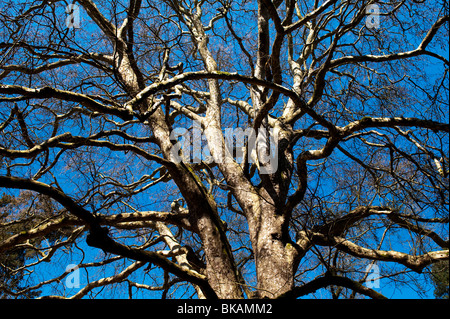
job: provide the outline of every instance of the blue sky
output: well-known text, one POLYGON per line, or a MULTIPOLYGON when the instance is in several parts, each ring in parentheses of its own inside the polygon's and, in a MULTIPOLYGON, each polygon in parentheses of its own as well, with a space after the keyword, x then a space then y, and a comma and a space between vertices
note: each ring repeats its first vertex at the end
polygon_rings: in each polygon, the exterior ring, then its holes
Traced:
MULTIPOLYGON (((139 158, 119 153, 105 152, 97 153, 93 156, 95 160, 93 167, 76 167, 76 156, 66 158, 74 162, 66 161, 55 166, 56 170, 69 172, 61 175, 58 179, 62 187, 67 193, 76 195, 79 190, 77 184, 84 186, 94 182, 101 174, 105 175, 109 172, 114 172, 120 169, 127 170, 136 176, 152 168, 153 166, 143 167, 139 158)), ((103 252, 85 246, 83 237, 77 244, 80 249, 75 249, 69 253, 63 252, 55 254, 52 258, 52 262, 40 264, 36 269, 34 282, 39 281, 64 272, 65 267, 69 264, 87 263, 104 257, 103 252)), ((101 47, 102 40, 94 36, 100 30, 87 17, 85 12, 81 9, 81 29, 68 31, 68 38, 73 46, 80 45, 102 50, 107 50, 108 46, 101 47)), ((408 275, 406 275, 404 284, 400 286, 389 285, 386 279, 381 279, 379 292, 390 298, 433 298, 433 287, 428 280, 422 282, 424 294, 415 293, 415 289, 409 288, 408 275)), ((153 188, 150 196, 146 193, 136 197, 131 204, 150 210, 168 210, 170 206, 170 196, 163 199, 161 194, 166 194, 173 189, 173 185, 166 184, 153 188)), ((80 270, 81 287, 88 282, 113 274, 114 270, 106 268, 103 273, 95 269, 86 272, 85 268, 80 270)), ((94 290, 97 297, 116 298, 127 298, 126 284, 121 284, 121 289, 112 292, 109 288, 94 290)), ((443 64, 428 58, 424 63, 424 70, 428 74, 440 74, 443 64)), ((72 81, 76 85, 76 78, 71 78, 70 66, 56 76, 65 87, 72 81)), ((74 135, 81 135, 85 133, 80 121, 73 120, 70 130, 74 135)), ((65 290, 63 282, 55 284, 55 288, 42 288, 43 295, 56 293, 65 290)), ((333 185, 327 181, 320 185, 324 194, 333 196, 333 185)), ((406 116, 419 114, 422 110, 420 107, 412 106, 403 109, 406 116)), ((161 292, 140 291, 134 297, 159 297, 161 292)), ((432 49, 448 58, 448 46, 436 46, 432 49)), ((65 21, 64 7, 61 2, 58 6, 58 11, 61 15, 60 24, 64 27, 65 21)), ((129 278, 138 282, 142 279, 144 267, 129 278)), ((94 210, 103 203, 99 199, 90 203, 87 207, 94 210)), ((386 243, 387 246, 401 250, 405 247, 397 243, 386 243)), ((417 46, 418 38, 410 37, 409 41, 412 47, 417 46)), ((232 221, 234 216, 223 211, 223 218, 232 221)), ((195 70, 199 65, 192 61, 192 65, 187 66, 186 70, 195 70)), ((159 284, 152 282, 151 276, 144 276, 146 284, 159 284)), ((178 126, 189 126, 191 121, 183 120, 178 126)), ((174 291, 174 297, 188 297, 180 292, 174 291)), ((390 267, 390 264, 379 263, 381 273, 385 267, 390 267)), ((431 76, 429 76, 430 84, 438 79, 431 76)), ((390 30, 383 29, 383 19, 380 32, 387 32, 390 30)), ((248 268, 249 273, 254 271, 251 263, 248 268)), ((69 295, 76 292, 75 289, 66 291, 69 295)), ((158 270, 151 270, 161 276, 162 272, 158 270)), ((46 79, 35 81, 42 85, 46 79)), ((32 169, 26 172, 18 169, 21 173, 28 174, 32 169)), ((326 295, 322 292, 317 292, 317 296, 326 295)), ((246 30, 238 29, 236 30, 244 34, 246 30)), ((238 246, 240 242, 233 242, 234 247, 238 246)), ((312 272, 309 276, 313 278, 316 272, 312 272)), ((308 125, 311 123, 305 122, 298 125, 308 125)), ((405 232, 398 237, 409 235, 405 232)), ((105 83, 113 82, 106 78, 105 83)), ((234 94, 241 93, 235 89, 234 94)), ((448 116, 442 120, 448 121, 448 116)), ((234 122, 231 116, 229 122, 234 122)), ((242 64, 239 68, 246 68, 242 64)), ((422 97, 419 92, 417 98, 422 97)), ((28 32, 33 33, 30 27, 28 32)), ((181 56, 182 52, 176 52, 181 56)), ((126 265, 131 264, 127 260, 126 265)), ((132 289, 136 294, 136 288, 132 289)), ((313 181, 311 187, 315 186, 313 181)), ((177 194, 171 197, 176 198, 177 194)), ((89 69, 84 72, 89 73, 89 69)), ((230 48, 234 50, 238 48, 230 48)))

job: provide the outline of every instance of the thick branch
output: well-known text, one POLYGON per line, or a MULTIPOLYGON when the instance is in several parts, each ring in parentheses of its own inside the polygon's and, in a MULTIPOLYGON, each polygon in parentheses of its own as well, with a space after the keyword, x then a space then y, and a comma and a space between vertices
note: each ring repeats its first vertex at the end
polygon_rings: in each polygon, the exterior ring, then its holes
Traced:
POLYGON ((374 299, 387 299, 386 297, 372 289, 366 287, 360 283, 349 278, 333 275, 327 275, 317 278, 310 282, 304 285, 293 289, 280 296, 279 298, 297 298, 313 293, 318 290, 333 285, 349 288, 358 293, 365 295, 374 299))
POLYGON ((98 222, 94 215, 78 204, 70 197, 60 190, 47 184, 34 180, 21 178, 17 177, 7 176, 0 176, 0 187, 4 187, 18 189, 25 189, 35 191, 41 194, 47 195, 52 198, 58 202, 63 206, 71 213, 82 220, 88 225, 92 227, 98 226, 98 222))
POLYGON ((77 93, 70 91, 61 90, 46 86, 46 87, 36 89, 15 85, 0 85, 0 93, 9 95, 20 94, 28 98, 40 99, 55 98, 61 100, 79 103, 84 106, 93 111, 117 116, 124 120, 131 120, 133 117, 133 112, 129 111, 126 109, 116 108, 105 105, 95 100, 95 97, 89 96, 85 94, 77 93))
POLYGON ((0 187, 7 187, 11 188, 32 190, 51 197, 62 205, 71 213, 85 222, 90 228, 90 232, 86 240, 88 244, 93 247, 99 248, 105 251, 139 261, 150 262, 155 264, 185 280, 197 285, 202 288, 203 293, 209 298, 217 298, 216 294, 209 285, 205 277, 194 272, 185 269, 155 252, 144 251, 126 246, 115 241, 109 237, 106 230, 100 226, 99 219, 78 204, 72 199, 61 191, 51 186, 37 181, 14 177, 0 176, 0 187))
POLYGON ((180 278, 199 286, 206 297, 212 299, 218 299, 216 294, 209 284, 205 276, 198 274, 197 272, 191 271, 175 263, 155 252, 136 249, 130 247, 117 242, 110 238, 105 230, 101 229, 97 229, 88 235, 87 242, 90 246, 102 249, 103 251, 129 258, 138 261, 150 262, 174 274, 180 278))
POLYGON ((354 243, 344 238, 337 236, 330 236, 314 233, 312 237, 313 242, 319 245, 326 246, 332 246, 353 256, 357 257, 390 262, 397 262, 418 273, 422 272, 423 268, 431 264, 441 260, 448 260, 450 251, 446 250, 429 252, 419 256, 415 256, 396 251, 387 251, 365 248, 354 243))
POLYGON ((379 118, 365 117, 360 120, 352 122, 342 128, 342 131, 345 136, 347 136, 355 132, 366 128, 375 127, 393 127, 397 126, 416 127, 430 129, 436 131, 440 131, 449 132, 450 128, 450 124, 437 122, 432 120, 426 120, 415 118, 394 117, 392 118, 379 118))

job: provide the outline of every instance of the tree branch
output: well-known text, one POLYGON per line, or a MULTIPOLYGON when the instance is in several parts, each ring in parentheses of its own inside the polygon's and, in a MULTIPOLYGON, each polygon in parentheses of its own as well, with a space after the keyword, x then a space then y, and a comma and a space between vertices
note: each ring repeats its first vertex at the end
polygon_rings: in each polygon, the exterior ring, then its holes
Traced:
POLYGON ((15 177, 4 176, 0 176, 0 187, 32 190, 51 197, 62 205, 71 213, 85 222, 91 230, 86 240, 89 246, 99 248, 105 251, 139 261, 150 262, 161 267, 166 270, 173 273, 181 278, 199 286, 207 297, 215 299, 217 296, 204 276, 192 271, 187 270, 173 262, 154 252, 135 249, 119 243, 113 240, 108 234, 107 230, 101 227, 99 218, 98 218, 75 202, 75 201, 61 191, 51 186, 37 181, 15 177))
POLYGON ((40 99, 55 98, 61 100, 79 103, 84 106, 93 111, 117 116, 124 120, 132 120, 134 113, 124 108, 123 109, 111 107, 103 104, 95 100, 95 97, 84 94, 74 92, 56 89, 48 86, 36 89, 15 85, 0 85, 0 93, 7 94, 7 95, 20 94, 28 98, 40 99))
POLYGON ((280 296, 278 298, 282 299, 287 298, 297 298, 313 293, 318 290, 333 285, 339 286, 343 287, 348 288, 356 292, 374 299, 387 299, 386 297, 372 289, 366 287, 360 283, 349 278, 335 275, 325 275, 305 284, 304 286, 296 287, 280 296))
POLYGON ((441 25, 450 20, 449 16, 445 16, 438 19, 431 28, 420 44, 416 49, 410 51, 390 54, 384 55, 370 55, 348 56, 342 57, 331 61, 326 69, 334 68, 345 64, 361 62, 382 62, 391 61, 413 57, 429 53, 426 48, 431 41, 441 25))
POLYGON ((449 258, 449 251, 445 250, 429 252, 419 256, 415 256, 400 252, 394 251, 387 251, 365 248, 354 243, 344 238, 337 236, 331 236, 315 233, 312 236, 312 242, 322 246, 332 246, 353 256, 357 257, 390 262, 397 262, 418 273, 422 272, 423 268, 431 264, 441 260, 445 260, 449 258))

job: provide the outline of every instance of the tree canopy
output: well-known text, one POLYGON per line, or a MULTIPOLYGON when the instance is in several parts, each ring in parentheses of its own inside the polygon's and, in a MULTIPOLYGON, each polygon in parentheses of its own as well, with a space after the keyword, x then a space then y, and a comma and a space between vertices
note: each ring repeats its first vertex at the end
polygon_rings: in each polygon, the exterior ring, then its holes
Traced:
POLYGON ((449 18, 447 1, 249 0, 146 0, 80 1, 2 0, 0 6, 0 186, 4 193, 0 207, 0 295, 10 298, 30 297, 53 298, 139 297, 156 298, 389 298, 393 289, 424 294, 433 264, 448 261, 449 183, 449 18), (80 276, 80 287, 66 284, 73 275, 80 276), (21 256, 14 264, 11 256, 21 256))
POLYGON ((435 287, 434 294, 436 298, 441 299, 449 299, 449 264, 448 260, 446 261, 441 261, 433 264, 432 269, 431 276, 433 283, 435 287))

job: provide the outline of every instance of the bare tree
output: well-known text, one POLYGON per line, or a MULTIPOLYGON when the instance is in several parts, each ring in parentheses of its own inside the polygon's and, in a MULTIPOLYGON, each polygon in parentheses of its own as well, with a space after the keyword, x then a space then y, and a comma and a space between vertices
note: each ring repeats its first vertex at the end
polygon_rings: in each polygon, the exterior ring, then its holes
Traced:
POLYGON ((12 225, 27 225, 27 230, 1 237, 0 252, 7 254, 19 249, 36 252, 17 270, 27 274, 33 284, 19 291, 0 286, 3 293, 14 297, 39 289, 46 298, 93 298, 103 286, 126 287, 130 298, 136 290, 159 291, 162 297, 236 298, 299 297, 325 290, 330 298, 385 297, 373 286, 364 284, 368 279, 400 284, 402 280, 420 281, 429 265, 448 258, 449 185, 448 48, 449 15, 446 1, 277 1, 132 0, 131 1, 37 1, 1 2, 0 55, 0 186, 17 196, 20 189, 51 199, 52 212, 40 217, 16 214, 0 223, 0 232, 12 225), (44 261, 55 265, 63 260, 96 277, 74 293, 63 287, 71 270, 45 271, 44 261), (44 240, 60 229, 57 240, 44 240), (369 271, 376 267, 379 271, 375 280, 369 271))

